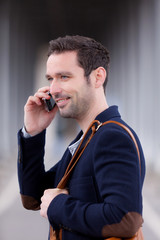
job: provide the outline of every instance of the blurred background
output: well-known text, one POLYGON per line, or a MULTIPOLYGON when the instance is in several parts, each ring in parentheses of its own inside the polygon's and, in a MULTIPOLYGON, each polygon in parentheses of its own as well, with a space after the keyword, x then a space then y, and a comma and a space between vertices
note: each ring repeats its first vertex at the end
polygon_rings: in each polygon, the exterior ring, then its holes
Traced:
MULTIPOLYGON (((160 207, 159 203, 160 193, 160 111, 159 107, 160 97, 160 0, 154 0, 66 0, 4 0, 0 0, 0 103, 1 107, 0 116, 0 231, 0 240, 8 240, 12 239, 21 240, 42 240, 47 239, 48 229, 48 224, 46 220, 41 218, 38 212, 27 211, 21 205, 18 186, 16 165, 17 153, 17 130, 23 126, 23 109, 28 96, 33 94, 38 88, 48 84, 45 78, 45 67, 47 56, 48 41, 60 36, 77 34, 92 37, 101 42, 109 49, 111 58, 109 78, 107 89, 107 97, 109 105, 118 105, 124 120, 128 122, 136 131, 141 141, 146 159, 147 170, 143 193, 144 197, 144 224, 143 229, 145 240, 160 239, 160 207)), ((57 115, 55 122, 49 128, 47 134, 46 157, 46 169, 53 165, 59 159, 70 141, 75 135, 78 130, 77 125, 70 120, 62 119, 57 115)))

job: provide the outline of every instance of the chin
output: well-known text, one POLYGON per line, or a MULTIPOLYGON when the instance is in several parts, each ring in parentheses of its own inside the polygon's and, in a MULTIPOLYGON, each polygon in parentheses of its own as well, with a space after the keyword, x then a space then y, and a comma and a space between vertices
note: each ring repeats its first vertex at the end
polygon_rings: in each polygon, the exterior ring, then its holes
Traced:
POLYGON ((78 117, 76 116, 80 115, 78 113, 80 112, 78 107, 74 105, 69 106, 71 107, 67 106, 63 107, 65 108, 61 108, 59 109, 60 115, 64 118, 73 118, 74 119, 78 117))
POLYGON ((74 113, 76 112, 71 112, 67 111, 69 112, 65 111, 61 110, 63 111, 60 111, 60 113, 61 117, 66 118, 71 118, 75 119, 77 115, 77 114, 74 113))
POLYGON ((60 112, 61 117, 66 118, 72 118, 71 114, 62 110, 62 112, 60 109, 59 113, 60 112))

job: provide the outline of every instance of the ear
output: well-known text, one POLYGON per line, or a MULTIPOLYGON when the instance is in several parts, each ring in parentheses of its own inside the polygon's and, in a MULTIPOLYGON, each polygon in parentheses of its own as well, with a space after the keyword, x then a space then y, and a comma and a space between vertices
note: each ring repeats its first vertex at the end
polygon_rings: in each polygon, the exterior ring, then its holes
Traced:
POLYGON ((99 68, 95 69, 95 74, 94 72, 95 76, 95 87, 98 88, 102 86, 103 86, 104 80, 105 82, 106 76, 107 74, 105 69, 102 67, 97 67, 99 68))

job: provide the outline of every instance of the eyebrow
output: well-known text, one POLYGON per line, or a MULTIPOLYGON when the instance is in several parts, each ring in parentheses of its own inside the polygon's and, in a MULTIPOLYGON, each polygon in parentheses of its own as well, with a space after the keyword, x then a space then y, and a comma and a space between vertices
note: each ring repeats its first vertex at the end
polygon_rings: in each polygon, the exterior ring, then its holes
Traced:
MULTIPOLYGON (((68 76, 74 75, 70 72, 66 71, 61 71, 63 72, 58 72, 53 75, 57 76, 68 75, 66 76, 70 75, 68 76)), ((45 76, 47 79, 53 77, 51 75, 47 74, 45 76)))

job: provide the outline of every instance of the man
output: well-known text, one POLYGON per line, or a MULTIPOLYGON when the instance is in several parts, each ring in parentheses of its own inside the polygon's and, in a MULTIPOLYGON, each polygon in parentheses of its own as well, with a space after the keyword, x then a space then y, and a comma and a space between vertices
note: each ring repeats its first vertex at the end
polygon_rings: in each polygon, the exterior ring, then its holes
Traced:
POLYGON ((142 225, 142 188, 145 172, 145 166, 143 153, 141 145, 134 131, 129 127, 137 142, 140 153, 140 163, 135 145, 128 133, 122 127, 112 123, 99 127, 74 168, 65 188, 60 190, 57 186, 63 176, 68 165, 76 149, 80 143, 90 124, 95 119, 102 123, 109 120, 116 121, 127 126, 121 118, 117 106, 113 106, 109 107, 107 103, 104 90, 107 82, 109 62, 109 54, 106 48, 99 43, 92 39, 80 36, 67 36, 50 42, 47 64, 46 76, 51 86, 42 88, 37 91, 34 96, 30 96, 25 106, 24 127, 18 134, 19 144, 19 157, 18 168, 20 191, 24 207, 35 210, 40 208, 40 215, 47 218, 51 226, 56 230, 62 229, 62 239, 66 240, 91 239, 103 239, 111 236, 124 237, 128 238, 133 236, 142 225), (61 160, 52 168, 47 173, 44 169, 43 157, 44 159, 45 133, 46 129, 54 119, 58 110, 62 117, 75 119, 82 130, 66 150, 61 160), (48 90, 56 101, 56 107, 48 113, 45 109, 43 98, 49 99, 48 90))

